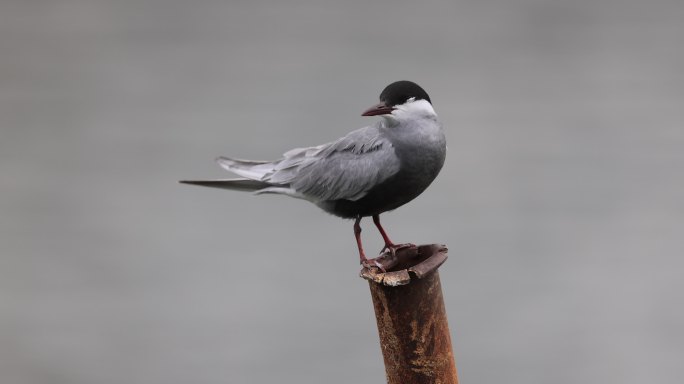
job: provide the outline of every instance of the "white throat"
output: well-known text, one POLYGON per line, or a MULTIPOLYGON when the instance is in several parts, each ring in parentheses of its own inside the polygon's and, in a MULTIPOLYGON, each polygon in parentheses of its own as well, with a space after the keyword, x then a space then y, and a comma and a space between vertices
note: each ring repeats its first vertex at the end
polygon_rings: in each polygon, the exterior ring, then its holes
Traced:
POLYGON ((432 106, 427 100, 422 100, 414 101, 410 100, 405 103, 396 106, 390 115, 383 115, 388 120, 394 122, 398 122, 410 120, 415 120, 426 119, 435 120, 437 119, 437 115, 432 106))

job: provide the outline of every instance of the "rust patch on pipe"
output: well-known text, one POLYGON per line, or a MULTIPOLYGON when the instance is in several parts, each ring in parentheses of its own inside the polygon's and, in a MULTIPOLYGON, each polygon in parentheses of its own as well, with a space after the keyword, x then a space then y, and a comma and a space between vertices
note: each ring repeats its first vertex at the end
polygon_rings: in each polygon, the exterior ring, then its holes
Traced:
POLYGON ((388 383, 393 384, 425 384, 429 383, 452 384, 458 383, 450 336, 437 268, 446 260, 446 247, 439 245, 427 245, 405 250, 402 256, 399 251, 395 257, 393 269, 383 272, 376 268, 362 270, 361 276, 369 280, 371 295, 374 306, 388 383))

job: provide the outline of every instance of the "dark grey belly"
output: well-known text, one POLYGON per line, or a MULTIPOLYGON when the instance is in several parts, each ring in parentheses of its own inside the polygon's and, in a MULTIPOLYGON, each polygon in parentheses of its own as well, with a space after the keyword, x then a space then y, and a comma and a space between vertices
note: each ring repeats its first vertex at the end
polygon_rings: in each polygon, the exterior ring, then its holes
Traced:
POLYGON ((397 176, 377 186, 361 199, 355 201, 347 200, 339 200, 329 201, 321 208, 337 216, 348 218, 354 218, 358 216, 371 216, 395 209, 407 203, 415 198, 423 192, 429 184, 419 185, 415 183, 406 182, 401 176, 397 176))

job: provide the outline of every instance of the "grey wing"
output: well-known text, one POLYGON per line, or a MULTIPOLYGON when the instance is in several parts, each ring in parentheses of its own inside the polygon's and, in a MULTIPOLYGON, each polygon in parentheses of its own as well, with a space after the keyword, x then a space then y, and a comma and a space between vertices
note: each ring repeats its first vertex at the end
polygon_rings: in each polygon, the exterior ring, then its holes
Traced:
MULTIPOLYGON (((289 151, 282 160, 278 162, 273 173, 265 181, 274 184, 288 184, 289 190, 306 199, 317 201, 344 199, 355 201, 366 195, 371 188, 379 184, 398 172, 400 164, 391 143, 375 125, 355 131, 335 142, 315 147, 289 151)), ((268 188, 262 192, 270 192, 268 188)))

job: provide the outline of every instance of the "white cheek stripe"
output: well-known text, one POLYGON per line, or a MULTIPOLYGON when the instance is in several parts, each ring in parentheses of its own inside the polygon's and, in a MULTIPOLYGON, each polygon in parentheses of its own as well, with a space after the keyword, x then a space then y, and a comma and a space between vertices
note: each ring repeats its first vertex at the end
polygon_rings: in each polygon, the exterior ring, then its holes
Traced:
POLYGON ((426 100, 411 101, 411 98, 407 102, 401 105, 397 105, 392 113, 394 116, 399 117, 404 116, 408 117, 415 116, 437 116, 431 104, 426 100))

